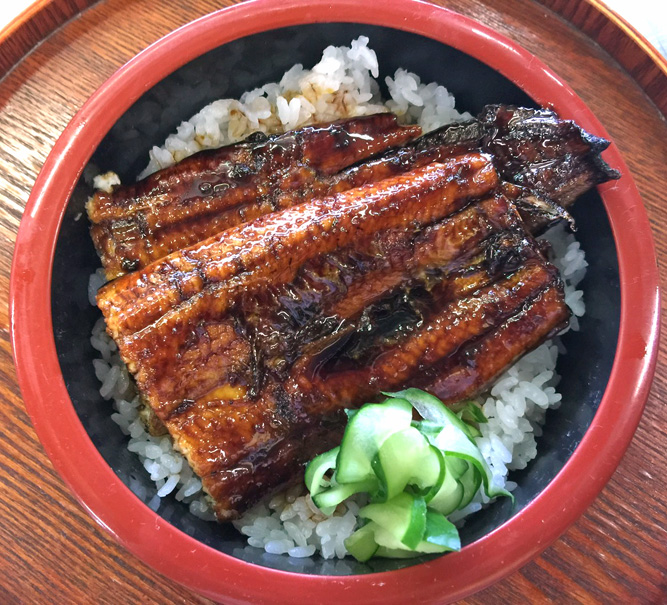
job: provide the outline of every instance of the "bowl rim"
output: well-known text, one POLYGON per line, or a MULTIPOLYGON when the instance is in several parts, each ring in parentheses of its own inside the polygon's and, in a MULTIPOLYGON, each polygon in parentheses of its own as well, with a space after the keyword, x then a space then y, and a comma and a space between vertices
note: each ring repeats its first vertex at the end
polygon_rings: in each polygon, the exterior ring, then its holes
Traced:
POLYGON ((56 240, 66 205, 86 163, 115 121, 148 89, 172 71, 213 48, 244 36, 283 27, 320 22, 349 22, 383 26, 415 33, 449 45, 479 60, 507 77, 541 105, 553 107, 561 117, 574 120, 591 133, 610 139, 605 129, 571 88, 537 58, 506 37, 465 16, 421 0, 384 0, 382 12, 362 0, 254 0, 211 13, 183 26, 146 48, 110 77, 82 107, 62 133, 45 162, 28 200, 17 236, 11 274, 9 303, 11 339, 20 388, 33 425, 54 466, 90 515, 121 544, 159 572, 205 596, 231 603, 289 603, 299 596, 318 595, 318 602, 396 602, 409 589, 411 598, 418 602, 455 600, 482 589, 519 568, 557 539, 585 510, 612 475, 634 434, 647 398, 657 359, 660 305, 658 272, 649 221, 627 166, 613 142, 606 154, 607 161, 622 172, 622 179, 598 187, 608 214, 618 253, 621 302, 621 315, 617 350, 608 383, 595 416, 578 447, 552 482, 526 507, 500 527, 458 552, 396 571, 346 576, 329 576, 298 574, 251 564, 218 551, 191 538, 148 508, 124 485, 100 455, 82 425, 67 392, 56 353, 51 315, 51 274, 56 240))

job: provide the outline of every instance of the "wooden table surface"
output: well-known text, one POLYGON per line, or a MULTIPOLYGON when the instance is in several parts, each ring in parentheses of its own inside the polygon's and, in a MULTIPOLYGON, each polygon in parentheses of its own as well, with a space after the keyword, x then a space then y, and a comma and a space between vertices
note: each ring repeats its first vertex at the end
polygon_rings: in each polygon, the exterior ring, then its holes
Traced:
MULTIPOLYGON (((210 0, 183 0, 175 4, 156 0, 101 0, 47 38, 0 82, 0 481, 0 603, 205 603, 209 602, 159 575, 123 549, 82 510, 54 471, 39 443, 25 411, 14 372, 8 333, 8 283, 13 244, 29 191, 51 147, 72 116, 99 85, 133 55, 174 28, 230 2, 210 0)), ((655 382, 637 434, 614 477, 582 518, 538 558, 498 584, 466 600, 470 603, 529 602, 635 603, 667 603, 667 436, 667 353, 663 339, 655 382)), ((659 264, 667 263, 667 123, 640 87, 607 52, 565 20, 531 0, 445 0, 439 3, 472 17, 505 34, 539 57, 570 83, 606 127, 624 155, 641 193, 654 230, 659 264)), ((86 4, 81 0, 61 1, 77 9, 86 4)), ((667 97, 664 80, 657 88, 658 96, 667 97)), ((555 0, 549 5, 561 9, 568 2, 555 0)))

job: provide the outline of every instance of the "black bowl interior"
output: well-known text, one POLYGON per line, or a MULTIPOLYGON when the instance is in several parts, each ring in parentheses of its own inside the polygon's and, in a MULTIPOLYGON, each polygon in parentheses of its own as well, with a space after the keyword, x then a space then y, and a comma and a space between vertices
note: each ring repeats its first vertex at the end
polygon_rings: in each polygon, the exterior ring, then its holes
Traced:
MULTIPOLYGON (((284 71, 297 62, 312 67, 327 44, 346 45, 359 35, 367 35, 378 55, 383 78, 400 66, 419 74, 423 81, 438 81, 456 95, 458 107, 476 113, 487 103, 536 104, 514 84, 481 62, 437 41, 389 28, 353 24, 327 23, 273 30, 229 43, 192 61, 146 92, 119 120, 97 149, 90 163, 101 169, 117 171, 125 183, 134 179, 146 163, 150 147, 161 144, 177 125, 209 102, 222 97, 239 97, 244 91, 280 78, 284 71)), ((101 399, 91 361, 96 355, 89 342, 92 326, 101 314, 87 302, 88 276, 100 265, 88 233, 84 204, 91 190, 81 179, 69 203, 57 241, 53 271, 52 302, 54 331, 60 364, 71 399, 91 439, 118 477, 148 506, 185 533, 218 550, 256 564, 290 571, 317 574, 346 574, 393 570, 422 560, 379 560, 363 565, 351 560, 333 562, 315 558, 305 560, 266 554, 245 544, 244 538, 229 526, 204 522, 190 515, 185 506, 170 497, 160 500, 153 485, 137 458, 126 450, 124 436, 110 418, 110 402, 101 399)), ((518 484, 514 506, 505 498, 470 518, 461 533, 464 543, 470 543, 498 527, 535 498, 563 467, 591 423, 608 379, 616 347, 620 313, 619 281, 616 251, 605 209, 597 192, 591 191, 576 204, 574 213, 579 227, 578 238, 587 253, 590 266, 584 284, 587 312, 581 323, 581 332, 569 332, 564 340, 568 353, 560 358, 562 406, 550 412, 544 434, 538 441, 538 457, 524 470, 510 476, 518 484)))

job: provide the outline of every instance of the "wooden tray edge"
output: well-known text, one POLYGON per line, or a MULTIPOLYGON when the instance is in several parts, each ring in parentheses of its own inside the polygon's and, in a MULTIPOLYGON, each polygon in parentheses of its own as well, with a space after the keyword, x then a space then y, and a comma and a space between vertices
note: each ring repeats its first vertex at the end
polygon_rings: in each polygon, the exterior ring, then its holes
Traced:
POLYGON ((0 80, 4 77, 19 61, 50 34, 67 21, 100 0, 37 0, 0 30, 0 80))
POLYGON ((577 27, 599 44, 626 69, 657 107, 663 116, 667 116, 667 59, 640 33, 620 15, 608 7, 600 0, 536 0, 541 4, 555 12, 577 27))

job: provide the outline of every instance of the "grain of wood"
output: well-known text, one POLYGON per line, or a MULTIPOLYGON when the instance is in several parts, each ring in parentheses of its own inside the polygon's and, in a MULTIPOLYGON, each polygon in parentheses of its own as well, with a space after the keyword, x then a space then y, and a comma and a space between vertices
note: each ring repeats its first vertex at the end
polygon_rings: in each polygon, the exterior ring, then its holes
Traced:
MULTIPOLYGON (((570 22, 582 29, 587 34, 597 40, 600 45, 614 55, 624 68, 630 72, 663 114, 667 114, 667 92, 666 88, 667 68, 667 60, 642 36, 632 29, 625 20, 606 7, 605 3, 599 0, 589 0, 585 2, 574 2, 570 0, 540 0, 542 4, 562 15, 570 22)), ((656 2, 656 18, 660 19, 659 6, 656 2)))
MULTIPOLYGON (((8 330, 7 295, 12 248, 19 221, 31 187, 53 143, 90 94, 121 65, 154 40, 186 22, 231 2, 196 0, 168 3, 155 0, 101 0, 34 49, 0 82, 0 348, 0 473, 4 485, 0 493, 0 603, 209 603, 156 573, 116 544, 78 505, 49 463, 30 424, 19 393, 11 359, 8 330)), ((667 601, 667 502, 667 462, 663 447, 667 430, 667 369, 667 346, 663 341, 655 384, 637 435, 612 480, 582 518, 540 557, 498 584, 467 599, 466 603, 655 603, 667 601)), ((439 3, 480 21, 507 35, 539 57, 570 83, 607 128, 623 154, 641 192, 652 223, 661 267, 667 262, 667 207, 663 191, 667 176, 667 125, 646 94, 625 70, 597 44, 565 20, 531 0, 445 0, 439 3)), ((77 9, 91 2, 66 0, 77 9)))
POLYGON ((35 0, 22 14, 0 31, 0 78, 6 73, 26 54, 39 42, 69 19, 77 15, 97 0, 35 0))

